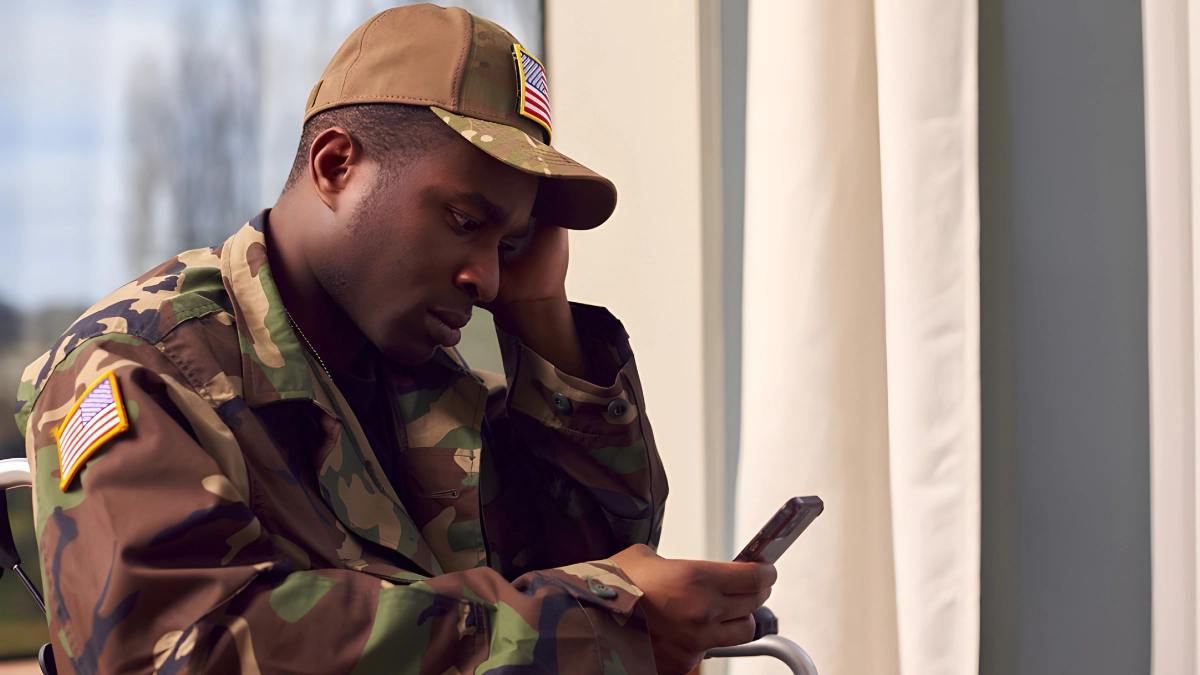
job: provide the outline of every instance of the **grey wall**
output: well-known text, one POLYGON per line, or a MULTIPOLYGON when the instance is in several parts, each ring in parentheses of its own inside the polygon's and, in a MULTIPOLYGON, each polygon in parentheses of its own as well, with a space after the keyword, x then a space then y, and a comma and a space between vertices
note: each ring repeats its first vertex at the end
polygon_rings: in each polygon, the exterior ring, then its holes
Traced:
POLYGON ((726 381, 726 431, 725 494, 729 496, 725 522, 730 524, 725 535, 725 559, 731 559, 742 543, 733 541, 733 531, 737 468, 740 449, 741 416, 742 310, 746 132, 746 90, 748 42, 748 0, 722 0, 720 9, 721 73, 721 125, 723 254, 722 258, 724 325, 723 337, 726 381))
POLYGON ((980 0, 980 100, 983 407, 983 615, 981 659, 983 675, 1137 674, 1150 672, 1150 618, 1149 463, 1146 228, 1140 4, 1137 0, 980 0))

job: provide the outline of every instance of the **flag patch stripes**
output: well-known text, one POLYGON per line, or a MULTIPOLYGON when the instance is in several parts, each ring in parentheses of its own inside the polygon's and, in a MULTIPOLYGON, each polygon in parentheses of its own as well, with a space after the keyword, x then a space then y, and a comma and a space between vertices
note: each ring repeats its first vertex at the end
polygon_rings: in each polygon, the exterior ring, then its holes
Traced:
POLYGON ((514 44, 513 49, 517 67, 520 90, 519 113, 535 121, 546 129, 549 137, 552 133, 552 120, 550 108, 547 82, 543 64, 518 44, 514 44))
POLYGON ((110 370, 89 387, 77 401, 56 431, 56 437, 59 447, 60 473, 60 487, 64 492, 88 458, 108 440, 129 428, 128 421, 115 375, 110 370))

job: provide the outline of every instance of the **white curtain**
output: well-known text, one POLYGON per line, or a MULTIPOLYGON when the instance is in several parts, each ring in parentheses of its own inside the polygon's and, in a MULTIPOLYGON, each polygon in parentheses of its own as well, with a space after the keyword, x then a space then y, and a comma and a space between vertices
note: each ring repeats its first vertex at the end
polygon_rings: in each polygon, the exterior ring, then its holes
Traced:
MULTIPOLYGON (((965 675, 978 672, 980 499, 976 5, 974 0, 838 1, 751 0, 750 9, 745 266, 743 431, 736 522, 738 541, 747 540, 789 496, 815 494, 825 499, 826 511, 779 562, 780 582, 769 604, 781 618, 781 632, 803 644, 824 675, 965 675)), ((761 659, 733 665, 735 673, 784 672, 776 663, 761 659)))
POLYGON ((1152 675, 1200 675, 1200 606, 1197 544, 1200 540, 1200 498, 1198 494, 1197 433, 1197 328, 1200 275, 1196 223, 1200 221, 1200 171, 1195 170, 1200 157, 1200 4, 1194 0, 1144 0, 1142 4, 1145 81, 1150 322, 1152 574, 1152 675))

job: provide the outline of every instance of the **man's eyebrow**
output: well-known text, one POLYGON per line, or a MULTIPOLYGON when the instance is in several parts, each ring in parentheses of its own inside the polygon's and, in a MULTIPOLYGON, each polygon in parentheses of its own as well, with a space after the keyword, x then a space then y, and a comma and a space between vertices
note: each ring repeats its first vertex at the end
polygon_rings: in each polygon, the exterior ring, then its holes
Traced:
MULTIPOLYGON (((508 218, 508 213, 502 208, 479 193, 475 192, 459 193, 459 198, 469 202, 477 208, 484 212, 486 219, 492 222, 502 225, 507 224, 508 218)), ((522 238, 530 232, 534 223, 534 219, 530 218, 523 228, 521 232, 513 236, 522 238)))
POLYGON ((506 223, 508 215, 502 208, 482 195, 476 192, 459 193, 458 197, 463 200, 469 202, 474 206, 483 212, 487 220, 502 224, 506 223))

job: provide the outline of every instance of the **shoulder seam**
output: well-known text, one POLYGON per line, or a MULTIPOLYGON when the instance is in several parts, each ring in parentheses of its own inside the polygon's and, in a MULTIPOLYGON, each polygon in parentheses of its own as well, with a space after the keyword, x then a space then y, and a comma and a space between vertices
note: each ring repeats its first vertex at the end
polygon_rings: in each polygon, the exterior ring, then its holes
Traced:
POLYGON ((68 350, 64 352, 62 356, 54 360, 46 368, 45 377, 38 383, 28 401, 24 402, 21 410, 17 411, 17 415, 28 414, 30 418, 26 418, 26 422, 31 418, 35 406, 45 388, 46 384, 54 374, 55 370, 68 356, 87 344, 98 339, 118 335, 138 340, 149 346, 155 345, 143 337, 138 335, 113 331, 92 336, 82 340, 68 350))

